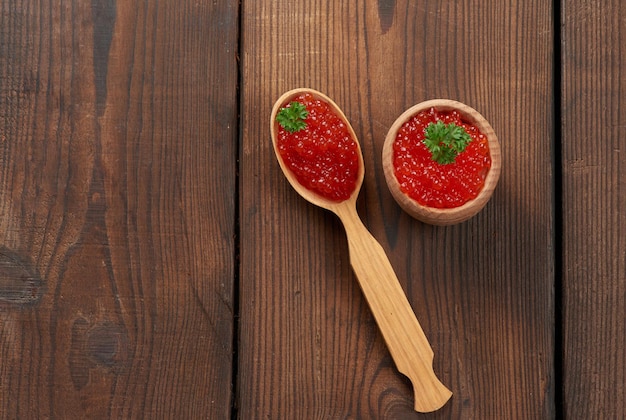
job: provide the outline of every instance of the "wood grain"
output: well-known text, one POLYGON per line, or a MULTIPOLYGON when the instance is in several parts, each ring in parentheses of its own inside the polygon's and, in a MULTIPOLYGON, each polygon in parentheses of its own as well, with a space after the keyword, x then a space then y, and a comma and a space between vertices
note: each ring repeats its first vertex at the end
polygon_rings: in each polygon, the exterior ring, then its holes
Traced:
POLYGON ((283 92, 298 87, 310 87, 326 93, 344 110, 361 142, 367 169, 359 203, 359 213, 384 248, 435 351, 434 369, 455 395, 433 418, 549 418, 555 415, 553 357, 554 309, 553 294, 554 256, 551 154, 552 132, 552 1, 527 3, 461 0, 452 2, 376 1, 371 0, 295 2, 262 0, 242 3, 242 62, 241 237, 240 332, 237 412, 243 418, 415 418, 410 383, 396 369, 350 269, 345 235, 336 217, 303 201, 284 179, 272 151, 267 120, 273 103, 283 92), (491 122, 502 144, 502 177, 491 201, 478 216, 458 226, 438 227, 423 225, 402 212, 387 190, 381 164, 382 145, 388 128, 405 109, 421 101, 438 97, 455 99, 474 107, 491 122))
POLYGON ((626 92, 626 17, 626 4, 618 1, 603 2, 601 8, 595 1, 580 1, 563 3, 562 16, 562 98, 563 248, 563 401, 565 413, 573 418, 624 418, 626 414, 626 297, 626 215, 622 210, 626 205, 626 114, 623 103, 626 92))
POLYGON ((230 412, 232 359, 236 161, 237 1, 118 2, 111 0, 87 1, 0 1, 0 314, 0 418, 228 418, 230 412))

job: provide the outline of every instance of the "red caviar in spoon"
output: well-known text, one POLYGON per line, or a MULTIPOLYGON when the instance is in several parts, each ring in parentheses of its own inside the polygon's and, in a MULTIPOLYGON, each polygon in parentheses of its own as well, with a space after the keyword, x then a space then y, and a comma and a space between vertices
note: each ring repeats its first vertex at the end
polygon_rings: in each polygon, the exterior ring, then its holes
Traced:
POLYGON ((393 168, 401 190, 410 197, 422 205, 437 208, 453 208, 458 207, 477 197, 483 187, 491 165, 488 139, 480 130, 466 120, 456 111, 438 111, 432 107, 417 114, 402 125, 397 134, 393 147, 393 168), (464 150, 456 156, 454 163, 442 164, 433 160, 431 152, 424 143, 425 130, 428 125, 439 121, 448 124, 453 123, 463 128, 472 139, 464 150))
POLYGON ((277 147, 283 161, 293 174, 301 185, 327 199, 338 202, 348 199, 356 189, 359 170, 359 153, 358 146, 342 119, 331 108, 325 101, 316 98, 309 93, 303 93, 292 99, 289 103, 284 105, 282 109, 292 107, 295 102, 302 104, 306 109, 305 126, 297 131, 291 131, 277 123, 277 147))

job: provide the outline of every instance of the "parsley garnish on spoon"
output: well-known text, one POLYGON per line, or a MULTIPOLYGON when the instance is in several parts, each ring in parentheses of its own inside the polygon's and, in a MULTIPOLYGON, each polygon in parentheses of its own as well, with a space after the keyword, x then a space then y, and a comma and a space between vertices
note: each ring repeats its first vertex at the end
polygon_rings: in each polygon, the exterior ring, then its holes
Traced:
POLYGON ((286 130, 293 133, 306 128, 306 122, 304 121, 308 115, 305 105, 296 101, 292 101, 288 106, 281 108, 276 117, 276 119, 281 126, 286 130))

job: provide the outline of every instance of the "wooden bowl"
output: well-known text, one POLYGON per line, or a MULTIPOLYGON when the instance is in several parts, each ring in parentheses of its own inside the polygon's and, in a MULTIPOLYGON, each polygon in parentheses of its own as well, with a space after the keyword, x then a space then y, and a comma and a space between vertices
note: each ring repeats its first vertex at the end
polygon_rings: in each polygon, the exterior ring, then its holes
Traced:
POLYGON ((394 198, 405 211, 413 217, 423 222, 435 225, 451 225, 465 221, 479 212, 486 204, 490 198, 495 188, 499 178, 501 169, 501 154, 499 142, 494 130, 485 118, 474 109, 462 103, 446 99, 435 99, 420 103, 408 109, 391 125, 385 140, 382 157, 385 177, 389 188, 394 198), (450 111, 455 110, 461 115, 463 119, 475 126, 487 137, 491 161, 491 166, 485 180, 483 188, 475 198, 458 207, 441 209, 422 205, 401 191, 399 183, 394 173, 393 158, 393 144, 402 125, 417 114, 432 107, 439 111, 450 111))

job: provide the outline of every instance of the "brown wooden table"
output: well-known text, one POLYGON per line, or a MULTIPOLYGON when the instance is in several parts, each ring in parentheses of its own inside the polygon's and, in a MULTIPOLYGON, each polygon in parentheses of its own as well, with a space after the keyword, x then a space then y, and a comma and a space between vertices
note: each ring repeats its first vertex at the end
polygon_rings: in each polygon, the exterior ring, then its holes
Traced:
POLYGON ((0 419, 131 418, 216 419, 435 418, 518 419, 555 418, 623 418, 626 414, 626 46, 626 5, 619 1, 380 0, 376 1, 165 0, 136 2, 119 0, 63 1, 1 0, 0 5, 0 419), (361 141, 367 172, 357 208, 365 223, 385 249, 435 352, 434 369, 455 396, 438 412, 425 415, 414 413, 411 383, 397 372, 349 265, 345 235, 336 217, 302 200, 285 181, 271 149, 268 120, 272 104, 283 92, 302 85, 325 92, 343 108, 361 141), (503 147, 503 172, 494 196, 482 213, 460 225, 437 228, 414 220, 400 210, 386 187, 381 166, 382 141, 400 112, 420 101, 440 97, 460 100, 479 110, 493 124, 503 147))

